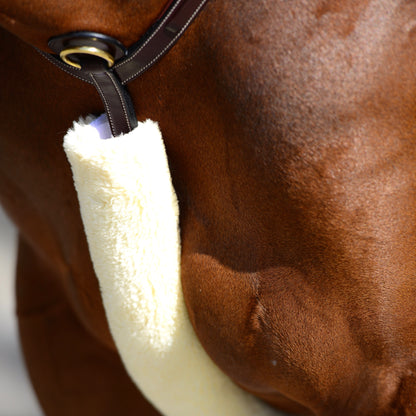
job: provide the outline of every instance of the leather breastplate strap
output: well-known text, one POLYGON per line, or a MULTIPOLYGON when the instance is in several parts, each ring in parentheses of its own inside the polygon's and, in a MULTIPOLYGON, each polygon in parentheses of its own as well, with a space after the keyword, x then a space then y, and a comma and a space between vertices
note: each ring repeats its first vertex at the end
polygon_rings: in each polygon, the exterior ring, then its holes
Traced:
POLYGON ((49 39, 49 47, 58 55, 53 55, 40 51, 47 59, 69 74, 95 86, 104 104, 113 136, 130 132, 137 124, 136 118, 132 102, 125 86, 129 82, 142 74, 162 58, 178 40, 202 9, 208 0, 172 0, 169 4, 162 16, 155 22, 142 38, 127 51, 120 42, 108 36, 92 32, 73 32, 49 39))

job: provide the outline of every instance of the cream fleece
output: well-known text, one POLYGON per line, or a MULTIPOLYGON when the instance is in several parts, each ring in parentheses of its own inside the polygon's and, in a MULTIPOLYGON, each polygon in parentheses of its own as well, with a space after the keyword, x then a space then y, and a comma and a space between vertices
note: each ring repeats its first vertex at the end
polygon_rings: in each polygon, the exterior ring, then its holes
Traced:
POLYGON ((64 148, 71 165, 92 260, 99 282, 109 325, 117 347, 128 372, 140 390, 164 416, 276 416, 277 412, 238 388, 210 359, 199 342, 188 319, 180 282, 180 240, 178 226, 178 204, 172 184, 163 141, 157 124, 151 121, 142 122, 132 133, 106 140, 101 139, 99 132, 90 119, 77 122, 64 138, 64 148))

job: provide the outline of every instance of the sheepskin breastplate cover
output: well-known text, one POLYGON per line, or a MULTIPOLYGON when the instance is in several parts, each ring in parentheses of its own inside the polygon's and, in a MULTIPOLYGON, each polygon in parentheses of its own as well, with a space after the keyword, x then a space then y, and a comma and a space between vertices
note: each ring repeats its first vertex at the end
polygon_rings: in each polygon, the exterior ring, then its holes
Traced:
POLYGON ((178 225, 178 204, 172 184, 162 137, 157 124, 151 121, 144 122, 128 134, 110 138, 105 117, 95 120, 88 118, 75 123, 64 138, 64 148, 72 168, 75 185, 78 195, 83 222, 95 271, 98 278, 104 305, 111 332, 126 369, 138 387, 153 405, 165 416, 276 416, 277 412, 240 389, 216 367, 202 348, 189 321, 182 293, 180 278, 180 241, 178 225))

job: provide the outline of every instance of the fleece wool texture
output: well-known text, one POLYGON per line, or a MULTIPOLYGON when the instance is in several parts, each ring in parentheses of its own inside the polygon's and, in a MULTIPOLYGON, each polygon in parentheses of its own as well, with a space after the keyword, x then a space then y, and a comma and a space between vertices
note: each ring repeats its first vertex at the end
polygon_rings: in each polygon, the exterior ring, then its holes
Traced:
POLYGON ((180 240, 178 226, 178 204, 172 184, 162 137, 157 124, 151 121, 140 123, 132 133, 105 140, 101 139, 99 132, 88 118, 74 124, 65 137, 64 148, 71 165, 92 260, 100 285, 104 305, 112 334, 127 371, 138 387, 158 410, 165 416, 271 416, 277 413, 233 384, 213 363, 202 348, 189 321, 182 293, 180 278, 180 240))

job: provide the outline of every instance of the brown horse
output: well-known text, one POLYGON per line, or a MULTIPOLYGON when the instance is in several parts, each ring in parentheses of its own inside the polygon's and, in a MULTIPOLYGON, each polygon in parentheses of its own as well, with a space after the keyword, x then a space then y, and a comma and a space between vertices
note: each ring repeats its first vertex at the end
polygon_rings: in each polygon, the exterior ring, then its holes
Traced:
MULTIPOLYGON (((168 55, 147 73, 129 85, 139 120, 159 120, 181 209, 182 273, 184 292, 193 326, 208 354, 238 385, 280 409, 303 415, 416 415, 416 2, 411 0, 269 0, 258 1, 210 0, 204 11, 168 55)), ((157 415, 134 387, 122 367, 108 329, 79 214, 70 170, 62 149, 62 137, 75 118, 90 113, 102 113, 102 105, 94 89, 64 73, 44 59, 32 46, 46 51, 49 37, 74 30, 90 30, 114 36, 128 46, 137 40, 164 7, 165 0, 0 1, 1 44, 0 145, 0 200, 20 230, 17 293, 19 326, 26 362, 38 397, 47 415, 157 415)))

